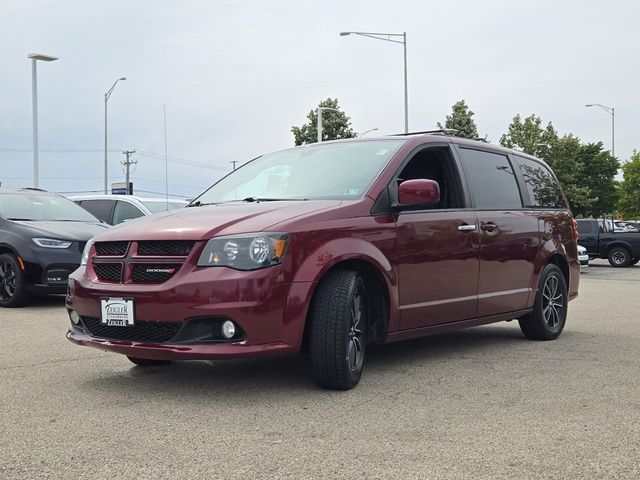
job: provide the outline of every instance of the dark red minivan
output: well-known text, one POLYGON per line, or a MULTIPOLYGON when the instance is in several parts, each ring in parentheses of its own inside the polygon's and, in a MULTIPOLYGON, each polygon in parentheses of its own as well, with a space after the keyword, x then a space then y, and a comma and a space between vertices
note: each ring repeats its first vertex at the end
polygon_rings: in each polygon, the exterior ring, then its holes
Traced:
POLYGON ((361 377, 367 345, 373 342, 390 342, 477 325, 517 319, 526 338, 545 340, 557 338, 565 325, 568 301, 578 295, 577 229, 561 189, 549 167, 532 156, 484 143, 433 133, 337 141, 299 147, 259 157, 227 175, 185 208, 128 222, 99 234, 85 249, 82 266, 70 276, 66 306, 72 323, 66 337, 72 342, 124 354, 136 365, 152 365, 176 360, 250 358, 297 354, 305 344, 309 351, 313 375, 319 386, 335 389, 350 389, 361 377))

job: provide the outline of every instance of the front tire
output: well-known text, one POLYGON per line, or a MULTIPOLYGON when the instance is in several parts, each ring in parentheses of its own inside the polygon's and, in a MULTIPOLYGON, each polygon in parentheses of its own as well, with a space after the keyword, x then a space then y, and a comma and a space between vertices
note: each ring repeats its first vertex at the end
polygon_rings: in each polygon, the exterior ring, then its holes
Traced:
POLYGON ((529 314, 517 320, 525 337, 534 340, 553 340, 561 334, 566 321, 568 301, 567 288, 562 272, 555 264, 548 264, 543 269, 540 276, 533 311, 529 314))
POLYGON ((355 271, 337 270, 328 274, 321 282, 314 296, 310 314, 309 346, 313 378, 319 386, 327 389, 348 390, 357 385, 362 375, 366 348, 367 308, 368 304, 364 280, 355 271))
POLYGON ((172 362, 169 360, 158 360, 141 358, 137 357, 127 356, 128 360, 138 366, 153 366, 166 365, 172 362))
POLYGON ((24 271, 21 269, 17 259, 14 255, 7 253, 0 255, 0 307, 8 307, 10 308, 23 306, 26 302, 29 296, 25 284, 24 271))
POLYGON ((626 248, 620 247, 614 247, 609 251, 608 256, 608 260, 611 266, 616 267, 627 267, 631 265, 632 258, 629 252, 626 248))

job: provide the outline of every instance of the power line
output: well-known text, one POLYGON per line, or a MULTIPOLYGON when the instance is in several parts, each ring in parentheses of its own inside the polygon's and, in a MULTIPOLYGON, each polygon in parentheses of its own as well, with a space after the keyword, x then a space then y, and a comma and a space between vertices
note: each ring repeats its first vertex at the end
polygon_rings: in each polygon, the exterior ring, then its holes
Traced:
MULTIPOLYGON (((162 154, 146 151, 139 150, 137 153, 141 156, 157 160, 167 161, 173 163, 203 168, 215 169, 227 172, 230 170, 226 167, 219 165, 193 161, 173 156, 168 156, 166 157, 162 154)), ((104 149, 93 149, 79 148, 75 149, 71 148, 39 148, 39 152, 54 153, 99 153, 104 152, 104 149)), ((20 147, 0 147, 0 152, 21 153, 30 153, 33 149, 20 147)), ((120 152, 116 148, 107 152, 120 152)))

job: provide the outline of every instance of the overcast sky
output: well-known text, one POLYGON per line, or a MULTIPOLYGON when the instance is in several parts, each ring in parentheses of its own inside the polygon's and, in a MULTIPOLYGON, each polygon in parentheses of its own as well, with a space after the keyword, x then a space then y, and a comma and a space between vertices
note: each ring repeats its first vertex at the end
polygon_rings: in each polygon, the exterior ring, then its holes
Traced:
POLYGON ((31 68, 27 53, 36 52, 59 56, 60 61, 38 64, 40 167, 40 187, 61 192, 103 189, 104 93, 119 76, 126 76, 109 99, 109 182, 123 181, 120 150, 136 148, 138 164, 133 176, 136 189, 164 193, 165 171, 163 157, 163 103, 167 114, 168 151, 171 159, 210 166, 190 166, 172 161, 169 165, 170 193, 193 197, 231 168, 231 160, 242 163, 262 153, 293 146, 291 126, 304 124, 308 111, 324 98, 337 97, 358 132, 377 127, 380 133, 403 132, 402 46, 356 36, 340 37, 339 31, 408 32, 409 130, 431 129, 449 113, 453 103, 464 98, 475 113, 479 132, 495 144, 515 114, 536 114, 553 123, 560 133, 574 133, 584 141, 603 141, 607 150, 611 144, 611 118, 602 110, 584 108, 585 103, 600 103, 616 107, 616 155, 625 160, 640 143, 640 4, 636 1, 416 1, 223 1, 56 1, 4 0, 0 3, 0 180, 3 186, 28 186, 32 183, 31 68))

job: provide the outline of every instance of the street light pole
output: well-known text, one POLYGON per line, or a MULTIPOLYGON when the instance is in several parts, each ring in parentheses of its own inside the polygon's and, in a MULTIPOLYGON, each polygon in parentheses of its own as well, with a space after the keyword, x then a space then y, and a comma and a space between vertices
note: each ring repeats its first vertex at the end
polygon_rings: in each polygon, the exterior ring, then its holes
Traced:
POLYGON ((408 85, 407 62, 407 37, 406 32, 400 33, 382 33, 366 32, 346 31, 340 33, 340 36, 347 36, 352 34, 371 38, 395 43, 399 43, 403 45, 404 73, 404 121, 405 133, 408 133, 408 85), (392 37, 402 37, 402 40, 393 39, 392 37))
POLYGON ((36 62, 39 60, 49 62, 57 60, 59 58, 48 55, 32 53, 26 57, 32 60, 32 124, 33 146, 33 188, 39 188, 39 161, 38 156, 39 152, 38 141, 38 116, 37 93, 37 69, 36 62))
POLYGON ((364 132, 357 135, 358 139, 360 137, 362 137, 369 133, 373 131, 377 131, 379 129, 377 128, 373 128, 369 129, 364 132))
POLYGON ((616 158, 615 157, 615 108, 606 106, 601 104, 586 104, 585 107, 592 107, 596 106, 599 107, 611 115, 612 121, 612 140, 611 149, 612 157, 616 158))
POLYGON ((317 118, 318 116, 317 127, 317 142, 319 143, 323 141, 322 138, 322 133, 323 129, 322 122, 322 112, 325 111, 338 111, 340 110, 334 108, 328 107, 322 107, 318 106, 318 111, 317 118))
POLYGON ((104 95, 104 194, 108 194, 108 156, 107 149, 108 145, 107 136, 107 106, 108 100, 116 86, 117 82, 126 80, 126 77, 121 77, 116 80, 108 91, 104 95))

